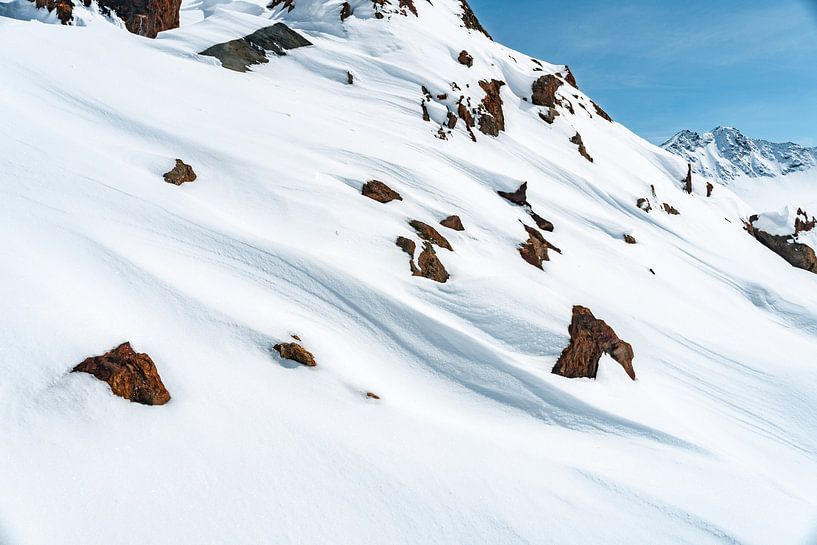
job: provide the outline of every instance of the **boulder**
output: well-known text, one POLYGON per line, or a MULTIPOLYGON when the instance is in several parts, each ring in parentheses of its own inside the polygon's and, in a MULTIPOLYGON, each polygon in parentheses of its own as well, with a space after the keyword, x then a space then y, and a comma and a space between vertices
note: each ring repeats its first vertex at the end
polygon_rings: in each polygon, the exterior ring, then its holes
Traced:
POLYGON ((417 261, 419 270, 413 275, 423 277, 441 283, 446 283, 450 276, 436 254, 436 252, 430 242, 424 242, 424 247, 417 261))
POLYGON ((410 269, 413 275, 417 276, 420 272, 416 265, 414 260, 415 256, 416 248, 416 243, 412 240, 405 237, 400 236, 396 241, 396 245, 405 253, 409 255, 410 259, 410 269))
POLYGON ((524 182, 516 191, 512 192, 497 191, 498 194, 505 199, 517 205, 522 206, 529 206, 526 195, 527 187, 527 182, 524 182))
POLYGON ((668 203, 662 203, 662 208, 667 214, 672 215, 680 215, 680 212, 673 206, 668 203))
POLYGON ((762 244, 777 254, 794 267, 808 271, 817 274, 817 256, 813 248, 805 244, 792 241, 793 236, 775 235, 771 234, 754 227, 752 222, 758 218, 754 215, 746 225, 746 230, 762 244))
POLYGON ((468 67, 472 67, 474 60, 472 56, 465 50, 464 50, 459 53, 458 60, 459 63, 468 67))
POLYGON ((550 260, 548 252, 551 248, 558 253, 562 253, 560 249, 550 244, 542 235, 538 230, 523 224, 529 236, 528 240, 519 246, 519 252, 522 258, 530 264, 542 270, 542 263, 550 260))
POLYGON ((388 203, 395 200, 401 201, 403 200, 400 194, 390 188, 383 182, 376 180, 372 180, 364 183, 362 190, 362 195, 381 203, 388 203))
POLYGON ((164 405, 172 398, 162 382, 155 365, 149 355, 135 352, 128 341, 100 356, 90 357, 73 368, 72 372, 80 372, 90 374, 109 385, 113 394, 126 399, 130 401, 146 405, 164 405))
POLYGON ((505 119, 503 109, 503 102, 500 96, 500 90, 502 86, 506 85, 504 81, 494 80, 489 81, 483 80, 478 83, 486 94, 481 103, 481 114, 479 120, 479 130, 485 134, 492 136, 498 136, 500 131, 505 131, 505 119))
POLYGON ((447 239, 440 234, 435 228, 425 223, 416 220, 412 220, 408 223, 416 232, 420 238, 426 241, 453 252, 453 249, 447 239))
POLYGON ((441 225, 450 229, 457 231, 464 231, 465 229, 459 216, 455 215, 452 215, 439 222, 441 225))
POLYGON ((312 353, 311 353, 300 345, 296 343, 281 343, 275 345, 273 348, 279 353, 282 358, 296 362, 308 367, 316 367, 317 363, 312 353))
POLYGON ((636 244, 637 242, 634 236, 628 234, 624 234, 623 236, 624 240, 627 244, 636 244))
POLYGON ((271 26, 260 29, 242 38, 214 45, 199 54, 214 57, 220 60, 224 68, 245 73, 251 65, 269 62, 265 52, 270 51, 276 55, 281 56, 286 55, 286 50, 313 45, 308 40, 282 23, 277 23, 271 26))
POLYGON ((631 345, 618 337, 613 329, 602 320, 597 319, 588 308, 581 306, 573 306, 572 319, 568 330, 570 334, 570 343, 563 351, 551 372, 568 378, 596 378, 597 374, 599 361, 602 355, 606 353, 621 365, 632 380, 637 378, 632 364, 634 353, 631 345))
POLYGON ((176 159, 174 168, 163 175, 165 182, 178 186, 182 185, 184 183, 192 182, 196 180, 197 176, 192 167, 184 162, 180 159, 176 159))
POLYGON ((556 92, 563 83, 556 75, 548 74, 540 77, 532 85, 532 101, 534 105, 541 106, 546 106, 550 108, 555 108, 557 104, 556 92))
MULTIPOLYGON (((179 11, 182 0, 98 0, 100 11, 107 16, 113 12, 125 23, 126 29, 132 33, 154 39, 161 31, 178 28, 179 24, 179 11)), ((71 0, 33 0, 38 8, 46 8, 50 12, 56 10, 59 20, 64 24, 70 24, 73 19, 73 8, 76 4, 71 0)), ((83 4, 87 7, 91 4, 90 0, 83 0, 83 4)))
POLYGON ((650 202, 648 198, 639 198, 637 201, 637 207, 642 210, 648 213, 652 210, 652 208, 650 202))

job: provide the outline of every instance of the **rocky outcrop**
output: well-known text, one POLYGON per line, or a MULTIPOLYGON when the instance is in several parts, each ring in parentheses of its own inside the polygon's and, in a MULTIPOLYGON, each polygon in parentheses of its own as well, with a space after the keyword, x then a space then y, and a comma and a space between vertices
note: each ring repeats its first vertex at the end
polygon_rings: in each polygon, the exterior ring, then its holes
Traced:
POLYGON ((196 180, 197 176, 192 167, 184 162, 180 159, 176 159, 174 168, 163 175, 165 182, 178 186, 182 185, 184 183, 192 182, 196 180))
POLYGON ((459 216, 456 215, 452 215, 439 222, 441 225, 455 231, 464 231, 465 229, 459 216))
POLYGON ((290 13, 295 7, 295 0, 272 0, 267 6, 268 9, 274 9, 280 5, 290 13))
POLYGON ((362 195, 381 203, 388 203, 395 200, 401 201, 403 200, 400 194, 389 187, 383 182, 376 180, 372 180, 365 183, 362 188, 362 195))
POLYGON ((441 283, 446 283, 450 276, 436 254, 436 252, 430 242, 424 242, 424 247, 417 261, 418 271, 413 275, 423 277, 441 283))
POLYGON ((794 267, 808 271, 817 274, 817 255, 812 247, 805 244, 793 241, 794 236, 777 235, 771 234, 754 227, 753 223, 757 220, 757 216, 753 216, 748 222, 744 222, 746 230, 758 241, 769 249, 777 254, 794 267))
POLYGON ((662 203, 662 208, 664 212, 670 215, 680 215, 680 212, 673 206, 668 203, 664 202, 666 203, 662 203))
POLYGON ((90 374, 109 385, 113 394, 137 403, 148 405, 165 405, 171 398, 160 377, 153 361, 147 354, 136 353, 127 341, 101 356, 89 357, 73 368, 72 372, 80 372, 90 374))
POLYGON ((405 253, 409 255, 410 259, 410 268, 413 276, 417 276, 420 272, 415 263, 416 243, 412 240, 405 237, 400 236, 396 241, 396 245, 405 253))
POLYGON ((273 348, 278 352, 283 359, 294 361, 308 367, 316 367, 317 365, 316 361, 312 353, 307 350, 297 343, 282 343, 276 344, 273 348))
POLYGON ((549 74, 539 77, 532 85, 532 104, 539 106, 546 106, 554 109, 558 103, 556 93, 559 88, 564 82, 554 75, 549 74))
POLYGON ((547 113, 539 112, 539 117, 544 121, 549 124, 553 124, 556 118, 556 117, 560 115, 558 111, 553 107, 547 107, 547 113))
POLYGON ((639 198, 636 204, 638 208, 645 212, 649 213, 652 209, 652 207, 648 198, 639 198))
MULTIPOLYGON (((154 39, 161 31, 178 28, 179 24, 179 11, 182 0, 97 0, 101 12, 106 15, 114 13, 125 23, 125 27, 132 33, 154 39)), ((76 4, 71 0, 34 0, 37 8, 46 8, 50 12, 56 10, 59 20, 64 24, 70 24, 73 19, 73 9, 76 4)), ((91 5, 91 0, 83 0, 83 4, 87 7, 91 5)))
POLYGON ((618 337, 613 329, 602 320, 597 319, 588 308, 581 306, 573 306, 572 319, 569 327, 570 343, 564 350, 551 372, 569 378, 596 378, 600 359, 605 352, 621 365, 632 380, 637 378, 632 364, 634 353, 631 345, 618 337))
POLYGON ((576 80, 572 72, 569 67, 570 66, 565 65, 565 72, 564 77, 566 82, 573 86, 574 88, 578 89, 577 81, 576 80))
POLYGON ((688 173, 683 181, 684 185, 684 191, 689 194, 692 194, 693 190, 692 177, 692 169, 691 164, 688 164, 688 173))
POLYGON ((308 40, 282 23, 263 28, 251 34, 239 39, 215 45, 201 52, 201 55, 214 57, 220 60, 223 67, 234 71, 245 72, 253 65, 265 63, 269 61, 265 52, 269 51, 278 56, 286 55, 286 51, 296 48, 313 45, 308 40))
POLYGON ((581 155, 590 162, 594 162, 593 158, 589 154, 583 142, 581 135, 577 132, 575 136, 570 139, 570 142, 578 146, 578 150, 581 155))
POLYGON ((468 67, 472 67, 474 60, 472 56, 465 50, 464 50, 459 53, 458 60, 459 63, 468 67))
POLYGON ((794 236, 797 237, 800 233, 812 231, 817 225, 817 219, 813 215, 809 221, 808 217, 808 213, 801 208, 798 208, 795 219, 794 228, 794 236))
POLYGON ((73 9, 75 5, 72 0, 33 0, 37 9, 47 9, 49 13, 56 11, 57 17, 63 25, 69 25, 73 20, 73 9))
POLYGON ((612 119, 607 112, 603 110, 600 106, 593 101, 591 99, 591 103, 595 110, 598 115, 609 122, 610 122, 614 121, 612 119))
POLYGON ((467 1, 468 0, 460 0, 462 11, 461 20, 462 18, 463 23, 466 28, 480 32, 490 39, 492 40, 491 36, 480 23, 467 1))
POLYGON ((340 16, 341 21, 344 21, 349 18, 353 13, 352 5, 348 2, 344 2, 341 7, 341 11, 340 16))
POLYGON ((417 16, 418 14, 417 10, 414 4, 414 0, 399 0, 399 6, 401 9, 410 11, 413 15, 417 16))
POLYGON ((528 184, 524 181, 516 191, 512 192, 497 191, 498 195, 511 202, 517 205, 522 206, 529 206, 526 193, 528 184))
POLYGON ((529 236, 528 240, 519 246, 519 252, 522 258, 530 264, 540 269, 543 269, 542 263, 550 260, 548 251, 552 249, 558 253, 562 253, 560 249, 550 244, 542 235, 538 230, 523 224, 524 227, 529 236))
POLYGON ((421 239, 453 252, 453 249, 448 240, 444 237, 433 227, 417 220, 412 220, 408 223, 415 231, 421 239))
POLYGON ((529 213, 530 216, 536 224, 538 228, 544 231, 549 232, 554 232, 554 224, 551 222, 543 218, 531 210, 529 213))
POLYGON ((478 83, 486 94, 481 103, 481 114, 479 120, 479 130, 485 134, 492 136, 498 136, 500 131, 505 131, 505 119, 503 109, 503 102, 500 96, 500 90, 502 86, 506 85, 504 81, 494 80, 489 81, 483 80, 478 83))

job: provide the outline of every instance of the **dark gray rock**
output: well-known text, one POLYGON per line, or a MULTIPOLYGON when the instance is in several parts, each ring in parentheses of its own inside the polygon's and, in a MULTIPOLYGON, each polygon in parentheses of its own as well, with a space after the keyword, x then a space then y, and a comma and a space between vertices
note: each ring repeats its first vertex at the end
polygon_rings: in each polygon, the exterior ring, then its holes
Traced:
POLYGON ((312 45, 313 44, 281 22, 271 26, 263 28, 242 38, 215 45, 201 52, 201 55, 214 57, 220 60, 224 68, 246 73, 251 65, 269 62, 265 52, 270 51, 276 55, 281 56, 286 55, 286 50, 312 45))

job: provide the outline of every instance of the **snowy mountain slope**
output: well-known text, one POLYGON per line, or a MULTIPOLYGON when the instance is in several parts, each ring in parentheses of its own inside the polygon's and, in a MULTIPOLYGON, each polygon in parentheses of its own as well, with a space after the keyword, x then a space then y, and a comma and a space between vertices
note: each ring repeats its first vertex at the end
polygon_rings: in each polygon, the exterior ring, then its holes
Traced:
POLYGON ((338 1, 298 0, 293 11, 267 10, 261 3, 203 1, 183 5, 182 27, 153 41, 134 36, 77 7, 76 18, 86 26, 66 27, 0 16, 0 543, 805 543, 817 523, 817 276, 799 272, 744 233, 741 220, 756 211, 725 187, 708 199, 679 190, 687 164, 595 114, 581 91, 561 88, 574 105, 549 126, 529 100, 532 82, 544 73, 561 73, 564 67, 540 63, 462 27, 460 2, 416 2, 417 15, 376 17, 367 1, 341 24, 338 1), (567 340, 571 306, 583 303, 635 347, 637 381, 605 357, 598 380, 569 380, 549 373, 567 340), (143 407, 112 396, 106 384, 68 371, 85 358, 128 340, 153 357, 173 398, 166 407, 143 407), (240 75, 196 53, 282 19, 314 43, 240 75), (434 224, 449 214, 460 214, 467 230, 441 230, 455 251, 437 251, 452 277, 445 285, 412 276, 396 236, 413 236, 410 218, 434 224), (446 108, 454 108, 452 81, 476 104, 484 96, 479 80, 499 79, 507 129, 497 139, 478 132, 473 143, 461 121, 446 140, 436 139, 446 108), (531 220, 496 194, 528 181, 532 208, 556 225, 546 236, 563 255, 554 254, 541 272, 518 257, 531 220), (290 368, 270 352, 273 344, 297 333, 318 358, 318 368, 290 368), (399 191, 405 200, 382 205, 360 195, 360 185, 375 177, 399 191), (161 175, 180 157, 197 169, 198 181, 179 188, 163 183, 161 175), (432 122, 421 120, 422 86, 453 98, 427 105, 432 122), (569 139, 578 131, 595 162, 584 160, 569 139), (464 48, 475 58, 472 69, 456 62, 464 48), (654 210, 636 209, 637 198, 650 197, 654 210), (682 213, 672 217, 657 208, 666 201, 682 213))
POLYGON ((687 130, 679 132, 661 146, 665 149, 687 160, 693 167, 693 172, 726 184, 737 178, 763 178, 776 177, 812 170, 811 177, 817 177, 817 148, 809 148, 792 143, 775 143, 764 140, 747 138, 739 130, 729 127, 718 127, 709 132, 700 134, 687 130))

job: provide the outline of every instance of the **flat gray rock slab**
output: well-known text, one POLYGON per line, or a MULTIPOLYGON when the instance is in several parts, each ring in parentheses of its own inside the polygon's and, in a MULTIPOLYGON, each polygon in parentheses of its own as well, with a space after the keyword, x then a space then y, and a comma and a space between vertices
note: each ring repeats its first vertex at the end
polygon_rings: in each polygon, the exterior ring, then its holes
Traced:
POLYGON ((223 67, 229 69, 246 73, 251 65, 260 64, 268 62, 266 52, 270 51, 276 55, 281 56, 286 55, 286 50, 313 45, 308 40, 282 23, 277 23, 271 26, 260 29, 242 38, 214 45, 199 54, 214 57, 221 61, 223 67))

